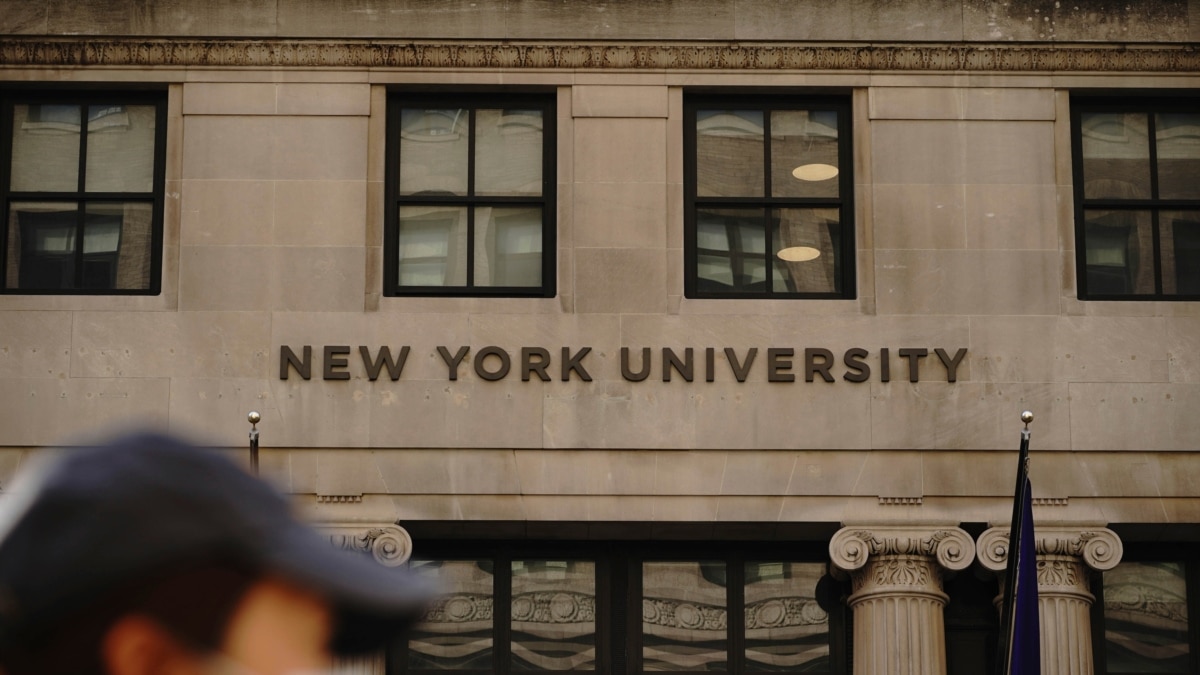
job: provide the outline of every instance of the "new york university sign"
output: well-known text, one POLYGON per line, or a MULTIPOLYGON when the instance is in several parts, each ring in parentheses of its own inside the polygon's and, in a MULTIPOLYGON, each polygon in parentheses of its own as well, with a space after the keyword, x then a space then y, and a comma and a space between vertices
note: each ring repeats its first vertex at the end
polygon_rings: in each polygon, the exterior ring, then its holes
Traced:
MULTIPOLYGON (((753 378, 771 382, 820 381, 862 383, 874 378, 881 382, 889 382, 894 377, 916 383, 923 379, 956 382, 958 370, 968 351, 962 346, 952 352, 942 347, 877 348, 876 353, 856 346, 838 353, 823 347, 720 348, 724 363, 718 363, 718 348, 620 348, 620 376, 633 383, 659 377, 664 382, 734 380, 741 383, 753 378)), ((487 382, 518 376, 522 381, 576 380, 589 382, 593 380, 587 360, 592 347, 562 347, 555 352, 543 347, 524 347, 511 351, 493 345, 475 349, 469 366, 464 365, 473 349, 469 346, 436 346, 436 352, 444 365, 447 380, 456 381, 465 368, 472 368, 476 376, 487 382)), ((291 347, 283 344, 279 350, 279 379, 288 380, 294 373, 303 379, 350 380, 355 370, 373 381, 385 375, 392 381, 400 380, 412 348, 407 345, 399 348, 337 345, 291 347)))

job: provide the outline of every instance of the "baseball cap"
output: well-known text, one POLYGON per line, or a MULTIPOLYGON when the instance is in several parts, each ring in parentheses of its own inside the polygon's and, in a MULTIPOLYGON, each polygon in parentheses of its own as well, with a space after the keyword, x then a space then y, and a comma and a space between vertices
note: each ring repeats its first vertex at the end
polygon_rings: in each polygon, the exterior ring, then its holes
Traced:
POLYGON ((285 497, 220 454, 164 434, 143 432, 121 436, 101 445, 60 451, 39 466, 25 485, 0 499, 0 638, 13 640, 46 630, 77 607, 102 597, 105 591, 164 569, 204 560, 228 560, 283 579, 323 597, 334 611, 336 623, 332 647, 334 653, 351 654, 378 648, 419 618, 435 594, 430 586, 403 567, 386 567, 363 555, 334 548, 328 539, 295 518, 285 497))

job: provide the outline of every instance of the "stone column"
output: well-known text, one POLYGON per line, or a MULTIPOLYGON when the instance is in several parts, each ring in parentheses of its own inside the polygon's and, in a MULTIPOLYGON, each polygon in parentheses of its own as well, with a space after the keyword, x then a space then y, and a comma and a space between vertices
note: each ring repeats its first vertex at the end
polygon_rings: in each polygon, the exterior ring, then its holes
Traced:
MULTIPOLYGON (((1122 543, 1115 533, 1105 528, 1089 528, 1035 527, 1042 675, 1092 675, 1093 671, 1090 608, 1096 598, 1090 593, 1089 569, 1101 571, 1111 569, 1119 563, 1123 553, 1122 543)), ((1003 587, 1009 545, 1009 527, 989 529, 980 536, 978 544, 979 563, 985 568, 997 574, 1003 587)), ((999 609, 1003 596, 1003 588, 995 603, 999 609)))
POLYGON ((956 571, 966 568, 974 560, 974 542, 966 532, 956 527, 926 528, 876 526, 872 527, 846 527, 835 534, 830 544, 831 560, 835 568, 850 575, 853 591, 849 599, 854 621, 854 675, 945 675, 946 658, 943 610, 948 598, 942 587, 942 570, 956 571))
MULTIPOLYGON (((395 567, 403 564, 410 558, 413 548, 411 537, 405 529, 391 523, 366 524, 352 523, 321 523, 316 527, 329 537, 330 543, 334 548, 361 553, 369 553, 379 564, 389 567, 395 567)), ((339 675, 386 675, 386 658, 382 652, 352 657, 336 658, 333 671, 339 675)))

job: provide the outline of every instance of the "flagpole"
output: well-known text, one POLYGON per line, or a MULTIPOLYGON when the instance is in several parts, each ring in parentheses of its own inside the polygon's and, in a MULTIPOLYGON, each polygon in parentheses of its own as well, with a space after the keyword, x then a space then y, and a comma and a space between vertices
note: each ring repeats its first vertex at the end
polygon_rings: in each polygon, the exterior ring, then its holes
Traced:
POLYGON ((1009 675, 1011 667, 1015 595, 1017 583, 1017 560, 1021 537, 1023 505, 1027 497, 1029 448, 1031 432, 1028 427, 1033 418, 1033 413, 1029 411, 1022 411, 1021 419, 1025 426, 1021 431, 1021 438, 1011 523, 1009 532, 1007 561, 999 636, 997 647, 995 675, 1009 675))
POLYGON ((252 472, 256 477, 259 473, 259 432, 256 426, 261 419, 261 415, 255 411, 250 411, 247 416, 247 420, 252 426, 249 435, 250 463, 252 472))

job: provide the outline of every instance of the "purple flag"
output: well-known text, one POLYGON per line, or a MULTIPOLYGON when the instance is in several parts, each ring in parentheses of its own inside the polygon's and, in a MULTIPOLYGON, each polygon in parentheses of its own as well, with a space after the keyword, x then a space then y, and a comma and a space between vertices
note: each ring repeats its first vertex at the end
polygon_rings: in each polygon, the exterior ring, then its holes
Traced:
POLYGON ((1041 675, 1039 614, 1035 542, 1032 509, 1031 485, 1027 477, 1025 481, 1018 542, 1015 548, 1017 571, 1016 576, 1015 603, 1013 614, 1010 666, 1010 675, 1041 675))

